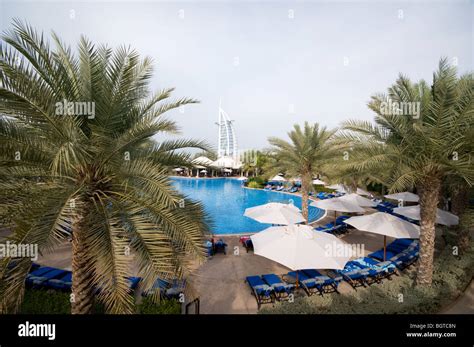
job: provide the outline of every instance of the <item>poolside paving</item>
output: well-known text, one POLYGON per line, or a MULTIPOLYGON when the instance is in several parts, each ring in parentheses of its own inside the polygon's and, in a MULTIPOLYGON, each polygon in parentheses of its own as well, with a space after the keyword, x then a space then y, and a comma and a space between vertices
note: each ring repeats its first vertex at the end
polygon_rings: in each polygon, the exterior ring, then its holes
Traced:
MULTIPOLYGON (((245 280, 246 276, 273 273, 281 275, 287 273, 289 269, 277 263, 260 256, 254 255, 252 251, 246 253, 245 248, 240 245, 238 236, 227 236, 222 238, 228 245, 227 255, 217 254, 204 263, 190 279, 190 283, 200 299, 200 305, 201 313, 214 314, 236 314, 257 313, 258 309, 256 301, 252 295, 249 287, 245 280), (239 254, 233 254, 236 246, 239 254)), ((348 243, 360 243, 364 245, 364 255, 381 248, 384 244, 382 236, 354 230, 341 238, 348 243)), ((342 282, 339 288, 341 294, 347 293, 353 290, 348 283, 342 282)), ((386 241, 391 242, 392 239, 386 241)))
MULTIPOLYGON (((268 273, 283 274, 287 273, 289 269, 277 263, 255 254, 250 250, 248 254, 239 241, 238 235, 220 237, 228 244, 227 255, 218 254, 210 258, 203 264, 198 269, 188 280, 192 287, 191 291, 195 297, 200 297, 200 312, 204 314, 246 314, 258 312, 256 300, 251 293, 250 289, 244 279, 249 275, 260 275, 268 273)), ((383 236, 353 229, 340 238, 350 244, 364 244, 364 255, 383 247, 383 236)), ((46 265, 71 270, 71 246, 70 242, 65 242, 51 254, 45 254, 38 259, 38 263, 46 265)), ((466 292, 455 303, 444 309, 441 313, 472 313, 474 308, 474 284, 471 283, 466 292)), ((342 282, 338 289, 343 294, 353 291, 349 284, 342 282)), ((324 224, 331 221, 334 217, 326 217, 317 223, 324 224)), ((0 234, 0 238, 7 236, 4 231, 0 234)), ((387 237, 387 244, 393 240, 387 237)), ((442 237, 437 237, 437 242, 441 241, 442 237)))

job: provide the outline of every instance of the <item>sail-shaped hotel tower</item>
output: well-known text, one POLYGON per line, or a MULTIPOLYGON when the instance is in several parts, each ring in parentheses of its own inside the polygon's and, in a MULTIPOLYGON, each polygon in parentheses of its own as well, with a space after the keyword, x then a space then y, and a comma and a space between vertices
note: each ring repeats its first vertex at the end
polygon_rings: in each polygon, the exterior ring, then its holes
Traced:
POLYGON ((228 115, 219 104, 219 115, 217 124, 218 126, 218 157, 232 157, 235 161, 238 157, 237 140, 233 124, 228 115))

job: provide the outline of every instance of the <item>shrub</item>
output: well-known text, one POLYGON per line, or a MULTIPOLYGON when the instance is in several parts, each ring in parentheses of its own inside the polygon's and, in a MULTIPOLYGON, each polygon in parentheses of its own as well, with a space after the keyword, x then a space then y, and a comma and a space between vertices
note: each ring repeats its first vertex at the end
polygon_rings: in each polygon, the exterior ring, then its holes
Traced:
MULTIPOLYGON (((34 289, 26 288, 24 299, 20 311, 21 314, 71 314, 70 293, 66 292, 61 292, 53 290, 34 289)), ((137 305, 137 313, 146 314, 181 314, 181 304, 176 300, 168 300, 164 299, 157 303, 153 303, 150 298, 144 298, 141 303, 137 305)), ((96 302, 93 311, 94 314, 105 314, 105 306, 99 302, 96 302)))
POLYGON ((144 314, 181 314, 181 304, 176 300, 171 299, 167 300, 168 299, 162 299, 159 303, 155 303, 149 298, 145 297, 142 302, 142 303, 138 305, 138 309, 139 313, 144 314))
POLYGON ((335 191, 335 190, 325 187, 321 185, 313 185, 313 188, 315 192, 321 192, 330 193, 334 193, 335 191))
POLYGON ((249 182, 247 186, 250 188, 262 188, 263 186, 254 181, 250 182, 249 182))
POLYGON ((246 185, 250 188, 263 188, 265 184, 265 180, 260 176, 256 176, 258 177, 250 177, 248 180, 248 184, 246 185))
POLYGON ((70 314, 71 310, 70 297, 69 293, 48 290, 32 289, 26 289, 22 305, 20 311, 23 314, 70 314))

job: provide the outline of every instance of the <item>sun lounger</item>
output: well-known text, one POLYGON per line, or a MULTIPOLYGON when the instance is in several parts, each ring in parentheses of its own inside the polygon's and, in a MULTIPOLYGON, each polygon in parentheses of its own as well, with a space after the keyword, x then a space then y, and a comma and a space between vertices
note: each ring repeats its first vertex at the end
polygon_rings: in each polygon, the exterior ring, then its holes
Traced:
POLYGON ((262 280, 272 288, 276 298, 281 301, 282 300, 288 300, 290 294, 294 291, 294 287, 296 287, 292 284, 289 284, 284 281, 278 276, 274 274, 265 274, 267 275, 262 275, 262 280))
POLYGON ((273 303, 274 301, 272 297, 273 292, 273 288, 264 282, 260 276, 247 276, 246 281, 249 285, 252 291, 252 293, 255 297, 257 302, 258 310, 262 304, 269 303, 273 303))
POLYGON ((146 296, 155 294, 158 291, 162 296, 170 286, 170 282, 160 278, 158 278, 150 289, 147 290, 142 292, 142 296, 146 296))
POLYGON ((307 275, 302 271, 291 271, 293 272, 289 272, 286 276, 290 277, 294 281, 298 280, 298 285, 302 287, 307 294, 309 296, 310 296, 316 293, 322 294, 321 289, 321 285, 324 281, 322 279, 318 279, 312 278, 307 275))
POLYGON ((342 278, 341 276, 334 278, 332 278, 328 276, 323 275, 318 271, 314 269, 306 269, 302 271, 310 278, 313 278, 317 280, 320 292, 323 293, 329 293, 334 292, 339 293, 337 289, 340 282, 341 282, 342 278))
MULTIPOLYGON (((352 261, 355 264, 360 264, 360 268, 368 268, 379 271, 378 273, 373 275, 377 276, 381 279, 386 278, 390 279, 392 275, 397 274, 396 269, 396 264, 389 260, 389 261, 380 262, 368 257, 362 257, 364 258, 359 258, 352 261)), ((370 276, 370 271, 369 274, 370 276)))
POLYGON ((355 269, 359 269, 367 274, 367 275, 364 280, 366 284, 370 285, 374 283, 381 283, 386 274, 385 273, 384 269, 372 266, 371 264, 363 263, 364 262, 359 262, 359 258, 355 260, 351 261, 346 264, 346 267, 352 267, 355 269))
POLYGON ((247 253, 248 253, 250 249, 251 250, 253 251, 253 243, 251 239, 249 237, 248 239, 243 241, 242 243, 244 247, 245 248, 247 253))
MULTIPOLYGON (((368 256, 375 259, 382 261, 384 260, 384 250, 382 249, 381 249, 369 254, 368 256)), ((388 250, 386 252, 386 257, 385 259, 389 259, 397 255, 399 253, 397 252, 392 252, 388 250)))
POLYGON ((141 278, 139 277, 128 277, 127 280, 129 281, 130 287, 130 291, 132 291, 136 289, 138 285, 141 280, 141 278))
POLYGON ((176 279, 171 282, 171 286, 165 290, 163 294, 165 298, 170 299, 179 299, 180 295, 184 292, 186 284, 186 280, 180 280, 176 279))
POLYGON ((394 263, 399 270, 403 270, 415 263, 419 256, 419 251, 415 249, 412 249, 412 250, 400 253, 389 259, 392 263, 394 263))
POLYGON ((368 283, 369 272, 365 269, 362 269, 354 264, 351 264, 351 262, 348 262, 343 270, 334 270, 329 272, 332 276, 330 277, 336 278, 340 276, 347 282, 355 289, 358 287, 366 287, 368 283))
POLYGON ((65 275, 66 271, 65 270, 49 267, 41 267, 34 271, 29 273, 26 278, 26 284, 34 286, 41 286, 45 282, 49 280, 58 278, 65 275))
POLYGON ((224 253, 224 255, 226 255, 226 251, 227 245, 222 239, 220 239, 214 243, 213 248, 213 254, 216 254, 220 252, 224 253))
POLYGON ((54 279, 50 279, 46 281, 43 285, 48 288, 67 291, 70 291, 72 286, 72 272, 70 271, 66 271, 64 275, 60 277, 54 279))

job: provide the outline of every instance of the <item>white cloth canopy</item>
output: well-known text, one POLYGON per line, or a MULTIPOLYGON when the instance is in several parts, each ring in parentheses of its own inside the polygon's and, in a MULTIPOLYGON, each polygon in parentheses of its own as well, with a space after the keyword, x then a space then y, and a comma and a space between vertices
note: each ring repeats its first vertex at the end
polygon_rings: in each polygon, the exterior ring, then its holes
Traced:
POLYGON ((219 158, 215 161, 210 164, 210 166, 211 166, 219 168, 230 168, 237 169, 241 167, 242 165, 240 162, 233 158, 228 156, 224 156, 219 158))
POLYGON ((362 207, 373 207, 377 205, 375 202, 367 198, 366 198, 354 193, 352 193, 339 197, 338 199, 354 203, 355 204, 362 207))
POLYGON ((327 186, 327 188, 332 189, 343 192, 346 192, 347 191, 345 186, 341 184, 335 184, 327 186))
MULTIPOLYGON (((310 226, 304 225, 290 225, 288 226, 271 227, 251 236, 255 254, 262 256, 279 263, 293 270, 312 269, 343 269, 345 265, 350 258, 352 254, 343 254, 337 253, 337 250, 348 245, 333 235, 326 233, 314 231, 310 226)), ((349 252, 340 252, 343 253, 351 253, 349 252)))
POLYGON ((331 210, 341 212, 355 213, 357 212, 361 213, 365 212, 364 208, 363 208, 356 204, 350 201, 344 200, 340 198, 334 198, 323 200, 313 201, 310 205, 326 210, 331 210))
POLYGON ((409 192, 399 192, 401 193, 396 193, 383 196, 388 199, 397 200, 397 201, 400 200, 408 202, 418 202, 419 200, 419 196, 416 194, 409 192))
MULTIPOLYGON (((459 224, 459 217, 447 211, 442 210, 438 208, 437 210, 436 223, 443 225, 450 226, 459 224)), ((416 220, 420 220, 420 205, 413 205, 415 206, 410 206, 394 208, 393 211, 394 213, 416 220)))
POLYGON ((323 181, 319 179, 314 179, 312 182, 313 185, 324 185, 327 184, 323 181))
POLYGON ((195 164, 203 166, 210 166, 213 162, 212 160, 204 156, 199 156, 201 157, 196 158, 191 162, 194 164, 195 164))
POLYGON ((376 213, 360 216, 351 217, 345 220, 344 223, 349 224, 360 230, 378 234, 395 238, 419 238, 420 234, 420 228, 419 226, 387 213, 381 212, 376 212, 376 213))
POLYGON ((287 180, 283 177, 279 175, 277 175, 275 176, 270 180, 269 181, 283 182, 287 180))
POLYGON ((174 168, 173 171, 178 172, 180 172, 184 170, 181 168, 174 168))
POLYGON ((292 204, 287 204, 271 202, 266 204, 248 208, 244 211, 244 216, 251 218, 261 223, 276 224, 282 225, 286 225, 304 222, 305 220, 300 211, 297 207, 292 204))
POLYGON ((227 173, 232 173, 232 169, 224 169, 223 171, 227 173))
MULTIPOLYGON (((351 193, 350 188, 342 184, 335 184, 333 185, 328 186, 328 188, 333 189, 339 192, 344 193, 351 193)), ((356 194, 370 196, 368 195, 372 195, 370 193, 360 188, 357 188, 356 193, 356 194)))

